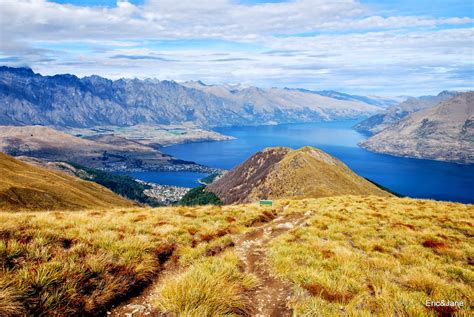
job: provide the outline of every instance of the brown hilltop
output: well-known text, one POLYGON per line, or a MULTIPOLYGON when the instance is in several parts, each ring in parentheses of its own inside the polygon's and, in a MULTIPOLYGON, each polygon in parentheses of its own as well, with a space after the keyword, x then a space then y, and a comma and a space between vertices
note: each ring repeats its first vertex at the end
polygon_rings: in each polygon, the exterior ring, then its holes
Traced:
POLYGON ((356 195, 367 195, 392 196, 365 179, 357 175, 342 162, 322 151, 312 147, 304 147, 297 150, 281 147, 276 148, 268 148, 255 154, 243 163, 226 174, 208 186, 208 190, 215 193, 225 204, 250 202, 262 199, 299 198, 311 198, 351 194, 356 195))
POLYGON ((0 179, 0 210, 16 211, 25 210, 73 210, 99 208, 132 207, 134 203, 123 198, 115 194, 109 190, 93 182, 85 181, 58 171, 54 171, 25 163, 5 154, 0 152, 0 174, 2 175, 0 179))

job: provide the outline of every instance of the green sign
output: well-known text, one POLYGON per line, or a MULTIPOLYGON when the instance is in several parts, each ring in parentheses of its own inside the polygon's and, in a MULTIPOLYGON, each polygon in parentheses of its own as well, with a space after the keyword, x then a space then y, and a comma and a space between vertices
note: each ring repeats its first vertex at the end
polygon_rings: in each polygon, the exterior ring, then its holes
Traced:
POLYGON ((270 200, 260 200, 260 205, 268 205, 270 206, 274 203, 270 200))

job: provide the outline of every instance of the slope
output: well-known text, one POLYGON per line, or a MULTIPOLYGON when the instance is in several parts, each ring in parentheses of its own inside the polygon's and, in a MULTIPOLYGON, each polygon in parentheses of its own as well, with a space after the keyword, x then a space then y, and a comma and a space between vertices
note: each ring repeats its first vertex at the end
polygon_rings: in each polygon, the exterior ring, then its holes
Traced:
POLYGON ((296 89, 304 92, 315 93, 324 96, 340 100, 349 100, 361 102, 372 105, 382 108, 386 108, 397 104, 401 101, 396 102, 401 97, 394 97, 393 99, 376 96, 369 96, 353 95, 336 91, 330 90, 315 91, 311 90, 303 89, 296 89))
POLYGON ((264 89, 252 86, 234 85, 207 85, 200 82, 186 82, 185 86, 217 96, 228 103, 232 103, 239 106, 238 111, 243 117, 256 123, 262 123, 275 122, 279 123, 292 122, 308 122, 318 120, 329 120, 355 118, 380 111, 378 107, 356 100, 343 100, 321 95, 310 91, 282 88, 272 88, 264 89))
POLYGON ((355 129, 370 134, 375 134, 396 123, 411 113, 432 107, 457 95, 457 92, 444 91, 435 96, 424 96, 416 98, 412 97, 401 103, 395 106, 390 107, 382 113, 373 115, 354 126, 355 129))
POLYGON ((235 203, 250 202, 262 199, 274 199, 295 197, 302 198, 311 198, 349 194, 391 196, 390 194, 380 189, 373 184, 351 171, 345 164, 324 152, 313 147, 304 147, 298 150, 278 147, 280 148, 269 148, 257 153, 241 164, 208 186, 208 190, 215 193, 224 203, 235 203))
POLYGON ((0 173, 2 176, 0 180, 0 210, 16 211, 23 210, 72 210, 98 208, 107 208, 130 207, 135 204, 119 196, 104 187, 92 182, 82 180, 64 173, 53 171, 24 163, 0 152, 0 173))
POLYGON ((331 316, 344 312, 349 315, 406 316, 437 316, 436 307, 425 307, 426 300, 450 299, 465 302, 458 314, 468 314, 473 299, 472 268, 473 205, 404 198, 369 196, 340 196, 316 199, 276 201, 272 207, 260 207, 255 204, 248 205, 112 209, 74 212, 14 213, 0 212, 0 231, 2 235, 0 261, 7 269, 0 277, 0 315, 105 315, 117 302, 153 283, 144 293, 147 297, 136 296, 120 314, 136 312, 133 316, 211 316, 244 314, 253 315, 271 310, 275 303, 290 315, 331 316))
POLYGON ((474 163, 474 92, 460 94, 432 108, 413 113, 398 123, 373 136, 360 145, 372 151, 394 155, 462 163, 474 163))
POLYGON ((116 170, 138 168, 159 169, 164 165, 173 163, 173 158, 163 154, 159 151, 151 147, 113 135, 101 136, 95 140, 76 137, 45 126, 21 126, 17 127, 9 126, 0 126, 0 151, 15 156, 24 155, 54 161, 65 161, 72 162, 89 167, 112 169, 116 170))

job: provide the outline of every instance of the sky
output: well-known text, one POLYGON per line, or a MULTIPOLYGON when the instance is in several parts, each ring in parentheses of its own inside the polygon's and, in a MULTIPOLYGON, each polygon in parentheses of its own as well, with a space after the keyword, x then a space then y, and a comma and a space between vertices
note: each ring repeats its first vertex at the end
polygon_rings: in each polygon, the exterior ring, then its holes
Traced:
POLYGON ((351 93, 387 96, 436 94, 443 90, 472 90, 474 85, 474 2, 470 0, 397 0, 378 1, 372 0, 209 0, 101 0, 1 0, 0 13, 0 65, 19 67, 26 66, 43 75, 71 73, 80 77, 95 74, 113 79, 124 78, 153 78, 179 81, 200 80, 208 84, 239 83, 264 87, 286 87, 319 90, 334 90, 351 93))

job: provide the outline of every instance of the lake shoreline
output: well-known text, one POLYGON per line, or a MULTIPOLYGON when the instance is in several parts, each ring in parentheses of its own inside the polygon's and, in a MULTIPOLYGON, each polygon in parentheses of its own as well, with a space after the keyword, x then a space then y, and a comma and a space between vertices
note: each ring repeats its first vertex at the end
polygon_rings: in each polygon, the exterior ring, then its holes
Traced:
MULTIPOLYGON (((358 174, 371 180, 401 195, 413 198, 431 199, 467 203, 474 203, 474 193, 469 189, 474 188, 474 182, 465 176, 474 173, 474 165, 462 165, 448 162, 399 157, 383 154, 374 153, 358 146, 358 143, 366 139, 366 136, 351 128, 358 120, 339 121, 292 124, 284 124, 268 126, 244 126, 215 128, 216 132, 234 137, 236 139, 222 142, 197 142, 168 146, 161 148, 163 152, 183 160, 189 160, 208 167, 224 170, 228 170, 241 163, 256 152, 268 147, 277 146, 285 146, 293 148, 298 148, 307 145, 319 148, 342 161, 358 174)), ((181 172, 175 172, 173 177, 179 182, 181 172)))

